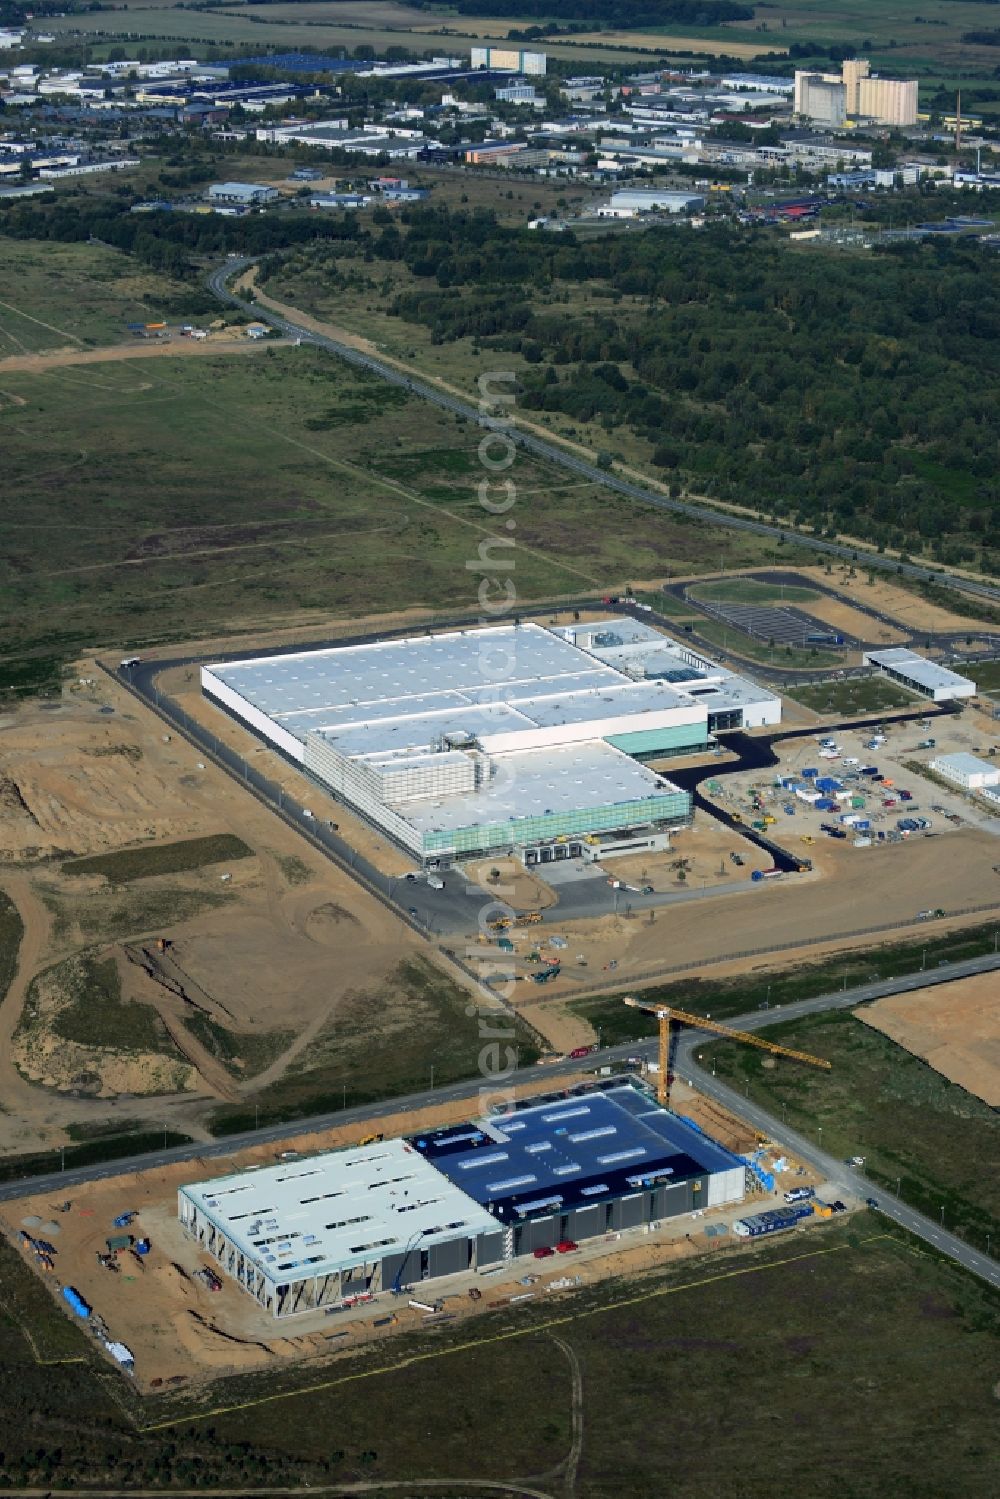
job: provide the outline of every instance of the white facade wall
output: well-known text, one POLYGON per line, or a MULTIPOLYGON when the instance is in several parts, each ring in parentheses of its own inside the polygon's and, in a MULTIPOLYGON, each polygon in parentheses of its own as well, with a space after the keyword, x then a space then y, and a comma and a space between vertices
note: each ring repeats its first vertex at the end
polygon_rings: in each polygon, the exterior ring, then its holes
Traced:
POLYGON ((398 764, 373 766, 379 776, 382 796, 386 802, 398 803, 422 798, 468 794, 476 789, 476 767, 471 755, 456 751, 423 758, 415 764, 402 760, 398 764))
POLYGON ((662 728, 692 724, 707 725, 707 709, 697 704, 685 705, 681 704, 657 711, 590 719, 583 721, 542 727, 534 726, 518 731, 482 736, 481 743, 487 753, 507 753, 524 749, 551 748, 662 728))
POLYGON ((304 748, 302 742, 228 686, 207 667, 203 666, 201 670, 202 689, 208 695, 221 703, 267 741, 276 745, 285 753, 300 763, 304 762, 304 748))
POLYGON ((362 761, 350 759, 337 750, 318 733, 310 733, 302 747, 305 767, 314 774, 354 808, 419 857, 423 856, 422 834, 401 816, 386 805, 383 799, 382 777, 376 768, 362 761))
POLYGON ((745 1193, 746 1168, 741 1165, 726 1171, 712 1172, 708 1178, 708 1198, 706 1206, 713 1207, 744 1200, 745 1193))

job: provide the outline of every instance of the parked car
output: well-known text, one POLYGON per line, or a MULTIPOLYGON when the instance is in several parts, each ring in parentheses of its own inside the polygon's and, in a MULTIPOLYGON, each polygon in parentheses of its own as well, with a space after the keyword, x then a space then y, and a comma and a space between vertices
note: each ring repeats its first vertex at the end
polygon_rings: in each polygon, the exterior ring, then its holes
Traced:
POLYGON ((554 1253, 553 1249, 547 1246, 540 1246, 533 1251, 534 1257, 539 1260, 552 1257, 554 1253))
POLYGON ((561 1241, 556 1245, 556 1249, 559 1254, 565 1254, 576 1251, 580 1246, 574 1241, 568 1239, 561 1241))

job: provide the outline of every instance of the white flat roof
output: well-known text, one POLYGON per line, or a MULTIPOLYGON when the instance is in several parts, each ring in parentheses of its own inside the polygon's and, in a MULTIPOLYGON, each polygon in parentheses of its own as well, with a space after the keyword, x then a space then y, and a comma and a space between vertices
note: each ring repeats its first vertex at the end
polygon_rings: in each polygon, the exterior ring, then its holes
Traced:
POLYGON ((474 792, 410 801, 395 808, 414 827, 423 833, 494 823, 621 803, 628 805, 630 822, 635 820, 635 805, 656 796, 679 792, 679 788, 600 739, 561 748, 528 750, 495 756, 496 776, 474 792))
POLYGON ((258 1171, 246 1171, 183 1187, 180 1192, 275 1284, 333 1272, 407 1250, 416 1243, 422 1248, 460 1236, 496 1231, 496 1220, 402 1140, 393 1140, 283 1163, 258 1171))
POLYGON ((865 659, 876 665, 886 667, 903 674, 929 691, 944 687, 961 687, 975 691, 975 682, 933 662, 906 648, 893 648, 881 651, 866 652, 865 659))
POLYGON ((964 777, 985 776, 989 778, 1000 777, 1000 767, 994 762, 989 762, 966 752, 957 752, 938 756, 931 762, 932 768, 955 772, 964 777))
MULTIPOLYGON (((558 627, 554 632, 569 640, 575 639, 579 646, 601 662, 623 673, 647 671, 676 671, 684 676, 660 685, 672 687, 681 702, 695 701, 711 712, 725 711, 756 703, 778 701, 777 694, 703 656, 697 651, 650 626, 630 618, 610 617, 580 626, 558 627), (595 644, 595 640, 613 635, 619 644, 595 644)), ((643 684, 648 687, 656 685, 656 678, 646 678, 643 684)))
POLYGON ((430 745, 448 733, 470 733, 486 741, 492 736, 630 717, 673 709, 691 709, 691 701, 664 682, 636 681, 545 627, 528 623, 343 647, 210 665, 208 672, 300 741, 312 730, 322 732, 342 752, 351 756, 430 745))

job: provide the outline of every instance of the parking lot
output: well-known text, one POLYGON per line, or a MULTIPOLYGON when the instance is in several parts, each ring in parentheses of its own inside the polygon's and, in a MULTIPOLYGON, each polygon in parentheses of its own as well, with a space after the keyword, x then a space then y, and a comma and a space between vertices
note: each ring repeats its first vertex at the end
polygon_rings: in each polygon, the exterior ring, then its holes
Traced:
POLYGON ((952 833, 966 826, 1000 834, 1000 821, 986 803, 944 786, 921 773, 938 754, 964 750, 990 751, 970 714, 950 719, 935 718, 925 729, 916 723, 886 726, 885 730, 820 731, 815 738, 791 740, 774 745, 780 764, 775 771, 719 776, 720 794, 713 798, 752 827, 774 838, 792 852, 803 852, 823 863, 823 846, 836 843, 860 854, 875 847, 901 844, 911 839, 952 833))

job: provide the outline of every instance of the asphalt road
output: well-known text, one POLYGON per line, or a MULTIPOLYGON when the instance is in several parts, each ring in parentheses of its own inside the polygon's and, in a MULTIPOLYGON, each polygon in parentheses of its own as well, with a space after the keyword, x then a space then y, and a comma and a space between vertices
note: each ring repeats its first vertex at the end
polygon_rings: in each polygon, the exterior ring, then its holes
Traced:
MULTIPOLYGON (((522 430, 515 430, 509 435, 518 447, 585 478, 589 482, 646 505, 723 528, 788 540, 814 551, 852 561, 896 575, 900 574, 924 581, 943 582, 955 590, 989 600, 1000 601, 1000 589, 955 575, 936 573, 923 567, 821 538, 684 501, 676 500, 593 466, 565 448, 522 430)), ((423 381, 405 375, 389 363, 363 353, 329 337, 308 330, 258 304, 244 301, 226 287, 228 280, 255 262, 251 259, 232 258, 217 268, 207 277, 207 286, 219 300, 277 328, 283 334, 327 351, 357 367, 363 368, 435 405, 482 426, 509 427, 482 414, 478 407, 423 381)))
MULTIPOLYGON (((496 1091, 539 1079, 539 1068, 531 1066, 499 1079, 477 1078, 372 1104, 249 1131, 210 1144, 194 1143, 96 1165, 39 1175, 0 1185, 0 1201, 10 1201, 26 1195, 52 1191, 62 1200, 82 1183, 183 1162, 222 1161, 247 1148, 264 1144, 284 1146, 300 1135, 350 1124, 376 1128, 387 1112, 406 1113, 452 1101, 475 1101, 474 1113, 485 1107, 496 1091)), ((673 1072, 751 1123, 783 1148, 809 1162, 840 1188, 864 1200, 875 1193, 881 1212, 944 1255, 994 1285, 1000 1286, 1000 1264, 887 1193, 873 1188, 860 1171, 850 1167, 714 1077, 698 1062, 698 1050, 710 1035, 682 1029, 674 1057, 673 1072)), ((730 1028, 755 1031, 785 1020, 850 1007, 888 995, 929 988, 960 978, 1000 969, 1000 954, 995 953, 921 973, 884 980, 726 1019, 730 1028)), ((591 1052, 585 1065, 592 1070, 637 1056, 655 1058, 657 1041, 645 1040, 591 1052)), ((580 1071, 581 1061, 568 1059, 546 1066, 543 1073, 553 1081, 580 1071)))

